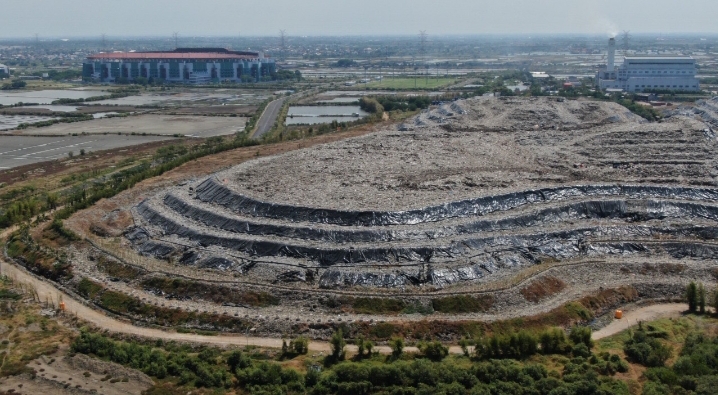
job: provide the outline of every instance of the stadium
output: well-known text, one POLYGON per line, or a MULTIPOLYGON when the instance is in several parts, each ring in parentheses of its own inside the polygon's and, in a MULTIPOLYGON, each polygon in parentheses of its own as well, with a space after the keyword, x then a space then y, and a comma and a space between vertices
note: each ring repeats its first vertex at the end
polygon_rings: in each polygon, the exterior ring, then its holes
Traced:
POLYGON ((264 56, 262 52, 233 51, 222 48, 178 48, 172 51, 146 52, 122 52, 100 53, 89 56, 83 66, 83 81, 116 82, 131 81, 141 77, 151 81, 157 79, 169 82, 197 84, 225 81, 230 82, 258 82, 275 72, 275 64, 273 59, 264 56))

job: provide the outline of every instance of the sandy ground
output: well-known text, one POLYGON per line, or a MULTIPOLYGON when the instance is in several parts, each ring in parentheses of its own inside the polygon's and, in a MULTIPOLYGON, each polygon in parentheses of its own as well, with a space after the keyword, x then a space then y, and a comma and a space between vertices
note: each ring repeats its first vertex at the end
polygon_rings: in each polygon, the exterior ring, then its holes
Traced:
POLYGON ((13 389, 15 394, 59 394, 63 395, 96 393, 107 395, 140 395, 153 384, 152 379, 138 371, 126 368, 121 365, 92 358, 82 354, 72 356, 52 358, 44 356, 29 362, 27 366, 35 371, 36 376, 34 379, 26 374, 0 379, 0 391, 7 391, 13 389))
POLYGON ((220 117, 173 115, 139 115, 135 116, 112 118, 106 118, 74 123, 63 123, 41 128, 30 128, 14 133, 18 134, 39 135, 63 135, 84 133, 89 134, 137 134, 166 135, 171 136, 176 134, 194 137, 208 137, 232 134, 243 130, 247 118, 239 117, 220 117))

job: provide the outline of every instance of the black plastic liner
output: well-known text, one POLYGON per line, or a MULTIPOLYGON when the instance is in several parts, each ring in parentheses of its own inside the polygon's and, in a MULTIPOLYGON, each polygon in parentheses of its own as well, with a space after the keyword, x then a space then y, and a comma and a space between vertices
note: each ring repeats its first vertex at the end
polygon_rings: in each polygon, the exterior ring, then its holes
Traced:
POLYGON ((695 218, 702 218, 718 221, 718 206, 711 206, 699 203, 649 200, 599 200, 585 201, 541 209, 529 214, 495 220, 482 220, 460 225, 417 230, 410 229, 396 230, 379 229, 355 230, 343 229, 333 230, 287 225, 263 224, 229 217, 197 206, 191 205, 172 194, 167 194, 163 201, 165 205, 181 215, 211 227, 236 233, 263 236, 271 236, 338 243, 359 243, 410 240, 430 240, 457 235, 522 228, 540 225, 544 223, 583 219, 622 219, 632 222, 690 217, 695 218))
MULTIPOLYGON (((204 246, 214 245, 256 256, 282 256, 310 260, 326 266, 342 263, 418 261, 429 262, 432 258, 454 259, 460 256, 499 250, 512 250, 517 261, 527 258, 538 262, 542 258, 566 259, 580 255, 587 248, 584 241, 589 238, 604 237, 626 240, 632 237, 649 238, 657 236, 687 237, 693 239, 714 240, 718 235, 718 227, 687 226, 678 228, 672 227, 665 228, 634 225, 580 228, 535 235, 524 235, 469 238, 437 246, 410 246, 355 248, 339 247, 325 248, 303 245, 293 245, 281 242, 252 240, 239 237, 210 235, 178 223, 164 216, 147 205, 139 205, 138 212, 147 220, 167 233, 180 236, 204 246)), ((503 251, 504 258, 511 260, 513 256, 503 251)))
POLYGON ((327 270, 320 276, 319 283, 320 288, 329 288, 357 286, 374 287, 380 287, 391 288, 412 285, 411 281, 407 275, 402 273, 394 274, 380 274, 364 272, 362 273, 334 270, 327 270))
POLYGON ((139 245, 139 252, 144 255, 151 256, 161 259, 166 259, 170 256, 177 250, 174 246, 167 244, 154 241, 146 241, 139 245))
POLYGON ((369 226, 402 225, 441 221, 450 218, 484 215, 491 212, 508 210, 531 203, 562 200, 579 197, 602 196, 623 196, 630 199, 662 198, 683 200, 718 201, 718 190, 698 188, 646 186, 595 185, 558 187, 538 189, 470 199, 406 211, 347 211, 304 207, 264 202, 248 197, 233 191, 223 185, 214 177, 210 177, 198 185, 195 190, 195 197, 205 202, 219 204, 233 211, 247 215, 287 220, 295 222, 310 222, 332 224, 347 226, 369 226))

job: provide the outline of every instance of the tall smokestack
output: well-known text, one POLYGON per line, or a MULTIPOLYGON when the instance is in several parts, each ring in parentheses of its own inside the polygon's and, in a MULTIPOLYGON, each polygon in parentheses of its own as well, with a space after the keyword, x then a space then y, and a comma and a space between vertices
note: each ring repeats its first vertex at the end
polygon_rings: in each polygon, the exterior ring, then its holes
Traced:
POLYGON ((616 46, 615 38, 611 38, 609 39, 608 48, 607 70, 608 73, 614 72, 615 68, 615 44, 616 46))

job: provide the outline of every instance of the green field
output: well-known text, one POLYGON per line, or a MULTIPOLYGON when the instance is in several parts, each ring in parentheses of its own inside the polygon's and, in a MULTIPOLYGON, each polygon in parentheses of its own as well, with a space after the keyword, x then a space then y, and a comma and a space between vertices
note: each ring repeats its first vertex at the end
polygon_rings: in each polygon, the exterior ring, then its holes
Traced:
POLYGON ((409 77, 402 77, 394 78, 385 76, 383 80, 376 80, 360 86, 372 89, 380 88, 385 89, 434 89, 439 88, 456 83, 457 79, 448 77, 429 77, 428 79, 424 77, 417 77, 416 79, 409 77))

